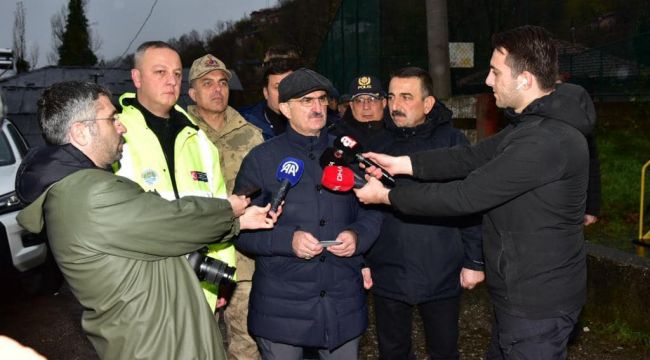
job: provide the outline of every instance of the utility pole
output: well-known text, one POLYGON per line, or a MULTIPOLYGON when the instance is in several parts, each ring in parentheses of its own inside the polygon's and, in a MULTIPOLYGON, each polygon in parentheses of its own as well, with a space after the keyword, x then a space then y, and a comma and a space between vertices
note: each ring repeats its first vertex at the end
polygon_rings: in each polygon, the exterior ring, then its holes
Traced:
POLYGON ((426 0, 427 36, 427 42, 429 65, 429 71, 433 80, 434 95, 441 100, 448 100, 451 96, 451 78, 450 73, 449 50, 448 21, 447 4, 447 0, 426 0))

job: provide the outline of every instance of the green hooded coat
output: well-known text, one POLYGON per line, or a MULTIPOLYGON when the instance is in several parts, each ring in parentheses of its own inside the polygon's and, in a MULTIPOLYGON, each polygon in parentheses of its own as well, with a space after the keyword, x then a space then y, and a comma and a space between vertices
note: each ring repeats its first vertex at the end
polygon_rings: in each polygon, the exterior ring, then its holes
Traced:
POLYGON ((45 223, 52 252, 74 294, 83 306, 82 326, 101 358, 108 359, 225 359, 220 333, 197 279, 184 255, 214 241, 228 241, 239 232, 239 223, 235 219, 228 201, 208 198, 187 197, 174 201, 168 201, 153 193, 145 192, 135 182, 99 169, 87 169, 74 172, 51 186, 18 215, 19 223, 29 231, 39 233, 45 223))

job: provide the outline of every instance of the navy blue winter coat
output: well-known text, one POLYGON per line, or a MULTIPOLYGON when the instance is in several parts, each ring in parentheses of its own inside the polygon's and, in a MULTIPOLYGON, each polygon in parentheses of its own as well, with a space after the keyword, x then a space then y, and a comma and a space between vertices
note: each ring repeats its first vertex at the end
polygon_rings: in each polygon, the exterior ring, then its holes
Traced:
POLYGON ((235 191, 251 186, 261 187, 263 193, 252 201, 257 204, 265 204, 278 189, 280 184, 276 179, 276 169, 286 156, 301 159, 306 165, 301 179, 287 194, 282 214, 273 230, 242 232, 236 242, 237 249, 256 257, 256 268, 253 278, 249 309, 248 327, 252 334, 274 341, 295 345, 333 349, 362 334, 367 326, 367 308, 360 270, 363 262, 362 254, 369 249, 377 237, 381 221, 381 214, 361 207, 353 193, 335 193, 321 187, 322 169, 319 164, 319 158, 324 150, 333 139, 324 129, 319 137, 302 136, 289 127, 286 132, 254 148, 244 159, 235 184, 235 191), (293 233, 297 230, 307 231, 319 240, 333 240, 343 230, 352 230, 359 236, 355 256, 345 258, 336 256, 326 251, 310 260, 298 258, 292 250, 293 233))
MULTIPOLYGON (((386 213, 379 237, 365 258, 371 269, 374 284, 372 290, 374 294, 412 304, 416 304, 458 296, 461 292, 459 274, 462 267, 474 270, 483 270, 483 259, 480 222, 481 215, 457 217, 427 217, 406 215, 390 208, 386 213)), ((374 137, 369 145, 376 151, 396 156, 410 154, 420 151, 468 144, 467 138, 451 124, 451 112, 439 100, 435 105, 423 124, 412 128, 398 128, 389 117, 385 119, 386 129, 383 133, 374 137)), ((418 181, 410 177, 396 177, 398 186, 416 183, 418 181)))
POLYGON ((267 140, 275 136, 275 134, 271 125, 268 120, 265 119, 265 109, 267 105, 266 101, 263 100, 255 104, 238 109, 238 112, 250 123, 254 125, 259 128, 262 132, 264 140, 267 140))

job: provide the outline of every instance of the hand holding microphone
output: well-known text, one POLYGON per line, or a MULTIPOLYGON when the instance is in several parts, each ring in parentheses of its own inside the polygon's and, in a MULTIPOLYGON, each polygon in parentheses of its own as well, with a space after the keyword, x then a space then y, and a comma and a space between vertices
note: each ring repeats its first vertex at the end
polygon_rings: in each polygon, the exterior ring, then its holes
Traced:
POLYGON ((363 151, 360 144, 355 139, 348 135, 344 135, 337 138, 334 142, 334 146, 335 150, 339 151, 343 154, 343 158, 348 164, 351 157, 365 166, 371 168, 373 167, 379 170, 382 182, 388 186, 395 186, 395 181, 391 174, 371 159, 363 156, 362 153, 363 151))
POLYGON ((361 154, 367 159, 375 163, 373 166, 369 166, 364 163, 366 173, 378 179, 381 179, 383 172, 387 171, 394 175, 407 175, 412 176, 413 172, 411 160, 408 155, 400 156, 389 156, 389 155, 371 152, 361 154))
POLYGON ((273 197, 271 203, 271 212, 277 212, 278 208, 286 196, 290 188, 296 185, 299 181, 304 170, 304 163, 299 159, 287 157, 280 163, 276 172, 276 178, 281 184, 277 192, 273 197))

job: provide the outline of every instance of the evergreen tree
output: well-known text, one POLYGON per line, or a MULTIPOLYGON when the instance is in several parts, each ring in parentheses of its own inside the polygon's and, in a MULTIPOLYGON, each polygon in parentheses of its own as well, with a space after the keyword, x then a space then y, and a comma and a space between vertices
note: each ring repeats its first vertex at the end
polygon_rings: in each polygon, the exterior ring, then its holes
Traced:
POLYGON ((85 15, 84 7, 85 5, 85 0, 70 0, 68 6, 68 14, 66 21, 62 42, 58 49, 59 60, 57 65, 72 66, 82 66, 95 65, 97 62, 97 58, 91 47, 91 38, 88 27, 88 21, 85 15))

